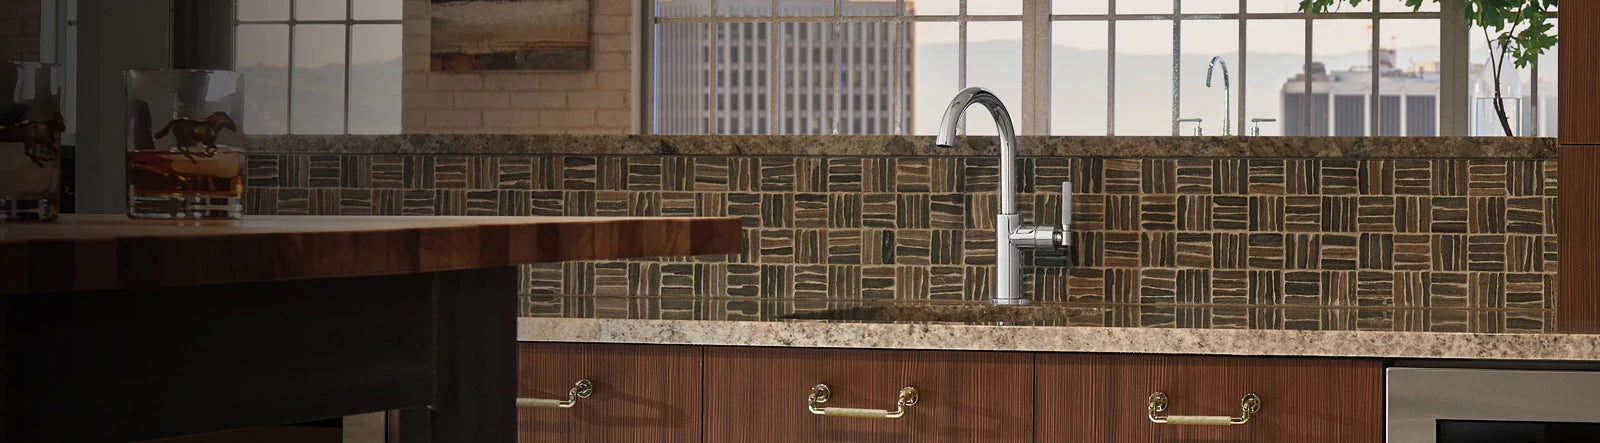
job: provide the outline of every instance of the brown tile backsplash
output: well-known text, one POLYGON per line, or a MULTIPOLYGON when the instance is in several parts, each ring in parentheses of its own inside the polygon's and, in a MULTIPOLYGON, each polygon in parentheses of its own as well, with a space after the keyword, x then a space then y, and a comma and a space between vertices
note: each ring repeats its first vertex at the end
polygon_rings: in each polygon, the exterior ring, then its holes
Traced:
MULTIPOLYGON (((1554 159, 1198 158, 1023 157, 1020 161, 1019 208, 1028 222, 1055 223, 1059 217, 1059 182, 1072 180, 1075 249, 1067 258, 1025 254, 1024 289, 1037 301, 1117 305, 1103 319, 1106 326, 1550 332, 1555 290, 1554 159)), ((884 157, 493 154, 487 155, 266 153, 251 155, 247 205, 253 214, 556 215, 729 216, 743 219, 746 247, 739 255, 528 266, 523 276, 524 316, 755 319, 867 300, 984 301, 991 293, 998 166, 994 157, 884 157)))

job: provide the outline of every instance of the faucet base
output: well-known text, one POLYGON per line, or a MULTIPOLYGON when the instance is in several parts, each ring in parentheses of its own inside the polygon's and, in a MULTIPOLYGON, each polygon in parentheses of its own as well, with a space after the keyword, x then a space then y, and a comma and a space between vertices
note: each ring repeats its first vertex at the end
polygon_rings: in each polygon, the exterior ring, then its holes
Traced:
POLYGON ((995 298, 991 300, 991 305, 998 306, 1024 306, 1030 304, 1030 300, 1026 298, 995 298))

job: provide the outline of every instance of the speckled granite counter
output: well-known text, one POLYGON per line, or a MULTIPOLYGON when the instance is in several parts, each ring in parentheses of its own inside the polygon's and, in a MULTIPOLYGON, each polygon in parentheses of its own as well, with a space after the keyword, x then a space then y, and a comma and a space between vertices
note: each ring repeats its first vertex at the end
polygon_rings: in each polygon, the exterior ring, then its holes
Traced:
POLYGON ((517 333, 520 341, 782 347, 1121 353, 1446 359, 1549 361, 1600 361, 1600 335, 1460 333, 1347 331, 1248 330, 934 324, 725 321, 610 319, 520 318, 517 333))
MULTIPOLYGON (((1127 315, 1124 307, 1106 305, 1039 303, 1033 308, 1054 314, 1041 317, 1038 312, 1016 312, 1014 318, 1036 319, 1023 324, 969 323, 975 314, 991 314, 983 304, 923 302, 846 302, 823 300, 769 302, 768 315, 730 321, 739 317, 696 315, 691 311, 637 309, 650 304, 690 303, 711 310, 726 299, 690 297, 668 301, 665 297, 582 297, 596 306, 637 305, 620 311, 590 312, 606 318, 571 318, 587 311, 561 317, 526 317, 519 319, 519 341, 552 342, 829 348, 859 348, 1227 355, 1550 361, 1600 361, 1600 335, 1502 332, 1434 332, 1444 328, 1412 321, 1374 322, 1360 320, 1374 315, 1361 308, 1318 310, 1326 316, 1347 316, 1349 320, 1280 325, 1259 323, 1256 319, 1281 315, 1272 313, 1250 314, 1250 321, 1239 325, 1206 328, 1162 327, 1104 327, 1098 317, 1127 315), (872 321, 851 316, 886 317, 892 321, 872 321), (797 320, 792 317, 833 318, 829 320, 797 320)), ((1471 318, 1479 313, 1460 311, 1453 318, 1471 318)), ((1388 314, 1407 317, 1413 313, 1388 314)))

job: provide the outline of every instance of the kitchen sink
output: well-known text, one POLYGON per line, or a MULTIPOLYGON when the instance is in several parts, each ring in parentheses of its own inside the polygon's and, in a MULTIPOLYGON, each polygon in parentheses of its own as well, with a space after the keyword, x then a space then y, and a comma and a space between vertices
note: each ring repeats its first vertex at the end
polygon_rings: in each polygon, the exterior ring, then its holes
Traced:
POLYGON ((1095 308, 1041 305, 1013 306, 967 305, 920 305, 907 305, 864 306, 795 313, 776 317, 781 320, 805 320, 855 322, 901 323, 957 323, 1067 326, 1080 325, 1100 326, 1107 309, 1095 308))

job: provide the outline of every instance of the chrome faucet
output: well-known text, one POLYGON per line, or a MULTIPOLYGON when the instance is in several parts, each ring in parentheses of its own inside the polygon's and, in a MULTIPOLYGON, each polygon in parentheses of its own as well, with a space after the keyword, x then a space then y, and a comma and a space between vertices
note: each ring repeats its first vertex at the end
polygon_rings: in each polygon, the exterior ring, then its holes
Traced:
POLYGON ((952 100, 943 114, 934 144, 942 148, 952 148, 957 126, 968 107, 973 104, 982 104, 993 118, 1000 137, 1000 195, 999 210, 996 216, 996 292, 990 303, 996 305, 1026 305, 1030 301, 1021 295, 1021 249, 1035 249, 1064 253, 1070 245, 1068 230, 1070 226, 1071 190, 1070 182, 1062 182, 1061 225, 1057 227, 1022 224, 1016 208, 1016 171, 1017 141, 1012 121, 1003 103, 991 92, 983 88, 971 87, 958 93, 952 100))
POLYGON ((1197 117, 1195 118, 1189 118, 1179 119, 1176 121, 1179 126, 1180 132, 1184 123, 1195 123, 1195 129, 1193 135, 1196 136, 1203 136, 1203 130, 1202 125, 1203 119, 1197 117))
POLYGON ((1211 60, 1207 71, 1205 84, 1208 88, 1212 86, 1212 79, 1213 71, 1220 63, 1222 67, 1222 84, 1224 91, 1224 106, 1223 131, 1222 135, 1226 136, 1231 135, 1230 121, 1231 119, 1231 89, 1230 85, 1227 65, 1224 58, 1220 56, 1214 56, 1211 60))

